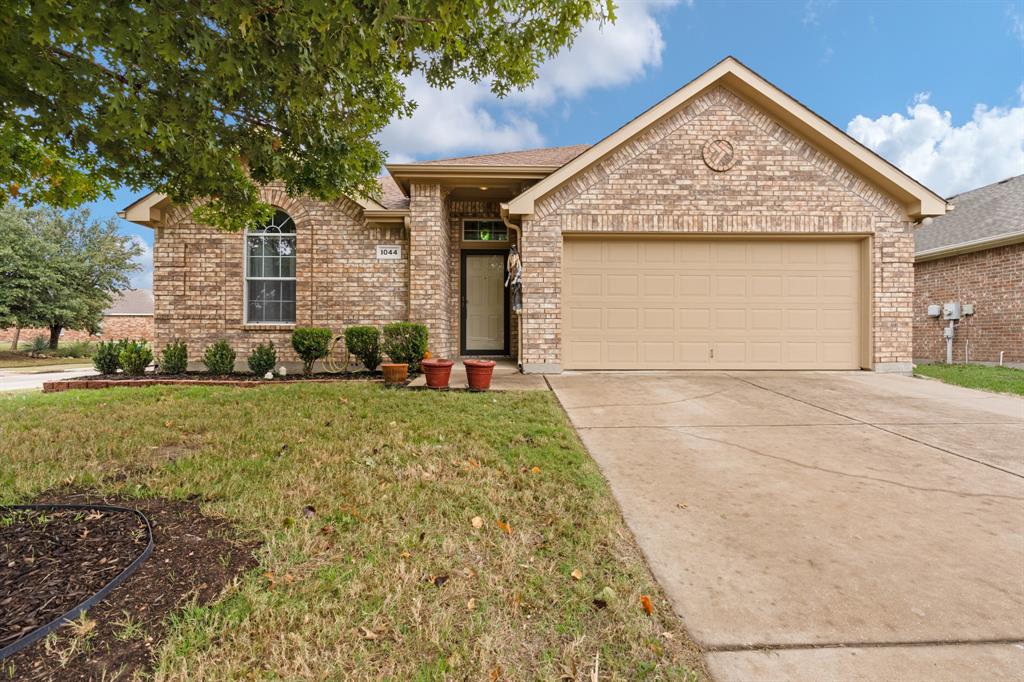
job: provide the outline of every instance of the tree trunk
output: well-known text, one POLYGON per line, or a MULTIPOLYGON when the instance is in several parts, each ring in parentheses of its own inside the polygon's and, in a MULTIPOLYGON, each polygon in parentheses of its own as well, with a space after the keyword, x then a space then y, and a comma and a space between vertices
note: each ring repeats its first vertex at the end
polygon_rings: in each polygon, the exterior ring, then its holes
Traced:
POLYGON ((17 351, 20 338, 21 329, 20 325, 15 327, 14 333, 11 344, 11 351, 17 351))
POLYGON ((63 327, 62 325, 52 325, 48 328, 50 329, 49 348, 52 350, 56 350, 58 346, 59 340, 63 327))

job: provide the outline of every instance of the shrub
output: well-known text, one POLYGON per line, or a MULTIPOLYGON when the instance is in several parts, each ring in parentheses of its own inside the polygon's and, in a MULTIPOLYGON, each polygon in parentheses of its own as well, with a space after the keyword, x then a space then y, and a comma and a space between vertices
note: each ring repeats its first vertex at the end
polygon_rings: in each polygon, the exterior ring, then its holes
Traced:
POLYGON ((133 376, 140 376, 144 374, 146 369, 154 358, 152 351, 146 341, 123 341, 118 357, 119 364, 126 375, 133 376))
POLYGON ((236 354, 227 341, 222 339, 207 347, 204 353, 203 362, 209 372, 218 375, 223 375, 232 373, 234 369, 236 354))
POLYGON ((40 354, 49 349, 49 342, 42 335, 38 335, 33 340, 30 347, 30 352, 33 354, 40 354))
POLYGON ((98 373, 107 375, 116 374, 120 366, 119 354, 127 340, 118 341, 99 342, 93 357, 94 367, 98 373))
POLYGON ((426 326, 420 323, 404 322, 395 322, 385 326, 383 331, 384 345, 384 350, 394 363, 408 363, 410 371, 418 371, 422 360, 427 352, 428 342, 428 330, 426 326))
POLYGON ((250 370, 256 375, 261 377, 274 368, 277 360, 275 347, 271 341, 265 344, 258 344, 251 352, 247 360, 250 370))
POLYGON ((330 350, 330 345, 333 337, 330 329, 321 327, 296 327, 292 335, 292 347, 304 363, 303 371, 306 376, 311 374, 315 361, 326 357, 330 350))
POLYGON ((380 331, 374 326, 353 326, 346 329, 344 333, 346 347, 349 353, 356 357, 367 370, 372 371, 381 363, 382 359, 380 344, 380 331))
POLYGON ((167 345, 162 352, 160 364, 160 371, 165 374, 181 374, 185 372, 187 368, 187 347, 185 343, 178 338, 167 345))
POLYGON ((78 341, 68 344, 62 348, 58 348, 58 354, 65 357, 83 358, 90 357, 93 353, 93 349, 92 344, 88 341, 78 341))

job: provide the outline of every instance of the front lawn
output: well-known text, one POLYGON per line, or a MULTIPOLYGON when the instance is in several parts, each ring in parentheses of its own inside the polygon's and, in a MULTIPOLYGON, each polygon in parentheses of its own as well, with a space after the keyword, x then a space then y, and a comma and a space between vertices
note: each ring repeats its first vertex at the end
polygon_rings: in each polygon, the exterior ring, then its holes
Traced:
POLYGON ((63 356, 35 357, 30 356, 28 352, 20 351, 0 350, 0 369, 11 368, 34 367, 60 365, 79 365, 91 367, 92 362, 89 357, 67 357, 63 356))
POLYGON ((487 394, 414 392, 360 383, 270 386, 247 389, 204 387, 95 390, 20 397, 0 402, 0 502, 26 502, 48 488, 70 486, 130 497, 201 498, 204 513, 228 519, 241 533, 260 541, 259 564, 210 606, 186 606, 172 620, 167 639, 155 643, 156 679, 200 678, 470 680, 589 679, 596 668, 600 679, 705 679, 699 655, 649 573, 596 466, 586 454, 550 393, 542 392, 487 394), (652 615, 642 607, 642 594, 651 599, 652 615))
POLYGON ((1024 395, 1024 370, 1005 367, 978 365, 969 364, 965 365, 925 364, 916 366, 914 370, 915 374, 938 379, 944 382, 970 388, 980 389, 989 391, 1024 395))

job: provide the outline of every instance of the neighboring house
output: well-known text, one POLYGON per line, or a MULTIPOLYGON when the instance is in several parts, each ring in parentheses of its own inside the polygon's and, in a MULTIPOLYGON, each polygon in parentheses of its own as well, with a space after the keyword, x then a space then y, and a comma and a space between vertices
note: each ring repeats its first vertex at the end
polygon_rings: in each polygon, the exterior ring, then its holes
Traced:
MULTIPOLYGON (((99 334, 91 335, 87 331, 64 329, 61 335, 61 342, 113 340, 127 338, 154 341, 153 313, 154 301, 152 290, 148 289, 125 290, 114 297, 110 307, 104 311, 99 334)), ((26 328, 21 330, 19 340, 21 345, 30 343, 39 336, 49 339, 49 329, 26 328)), ((15 332, 14 328, 0 329, 0 343, 12 341, 15 332)))
POLYGON ((955 325, 953 344, 953 361, 1024 363, 1024 174, 949 198, 950 213, 925 222, 916 232, 914 323, 914 357, 917 362, 946 361, 946 343, 942 332, 948 321, 928 315, 928 306, 957 303, 973 305, 973 314, 963 316, 955 325))
POLYGON ((869 369, 909 372, 912 358, 913 232, 916 221, 945 213, 945 201, 731 57, 726 59, 596 144, 389 165, 379 198, 324 201, 289 196, 279 187, 264 187, 261 197, 279 209, 272 224, 243 234, 223 233, 196 223, 190 210, 154 193, 124 209, 123 218, 155 228, 154 267, 156 346, 180 336, 195 359, 205 345, 224 337, 243 355, 259 341, 272 340, 290 360, 289 334, 294 325, 348 326, 408 319, 427 323, 434 356, 510 355, 528 372, 557 372, 563 369, 869 369), (523 260, 521 313, 512 313, 504 285, 506 253, 514 244, 523 260))

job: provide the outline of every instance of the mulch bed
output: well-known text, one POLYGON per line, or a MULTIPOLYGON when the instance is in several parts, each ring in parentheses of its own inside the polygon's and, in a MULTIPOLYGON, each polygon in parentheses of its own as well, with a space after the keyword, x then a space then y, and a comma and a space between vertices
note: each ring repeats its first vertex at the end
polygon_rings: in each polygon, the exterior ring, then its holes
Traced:
MULTIPOLYGON (((195 501, 104 499, 91 494, 64 491, 42 496, 36 503, 109 504, 142 510, 153 526, 154 553, 121 585, 87 613, 84 621, 66 626, 0 663, 1 670, 19 680, 101 680, 127 679, 152 667, 154 648, 166 629, 166 618, 195 596, 201 604, 211 602, 236 575, 255 566, 254 543, 239 541, 228 522, 202 515, 195 501)), ((44 512, 45 520, 33 512, 0 529, 0 620, 0 645, 7 644, 27 628, 48 622, 94 593, 127 566, 146 546, 145 528, 134 514, 107 512, 44 512)))
MULTIPOLYGON (((252 387, 276 384, 305 382, 326 383, 353 381, 383 381, 382 372, 355 372, 334 374, 326 373, 315 373, 307 377, 301 374, 289 375, 268 380, 249 374, 215 375, 201 372, 193 372, 176 375, 150 374, 140 377, 132 377, 121 374, 88 376, 44 383, 42 389, 44 393, 60 392, 73 389, 100 389, 114 387, 144 387, 160 385, 192 386, 196 385, 217 386, 252 387)), ((410 373, 406 385, 419 375, 410 373)))

